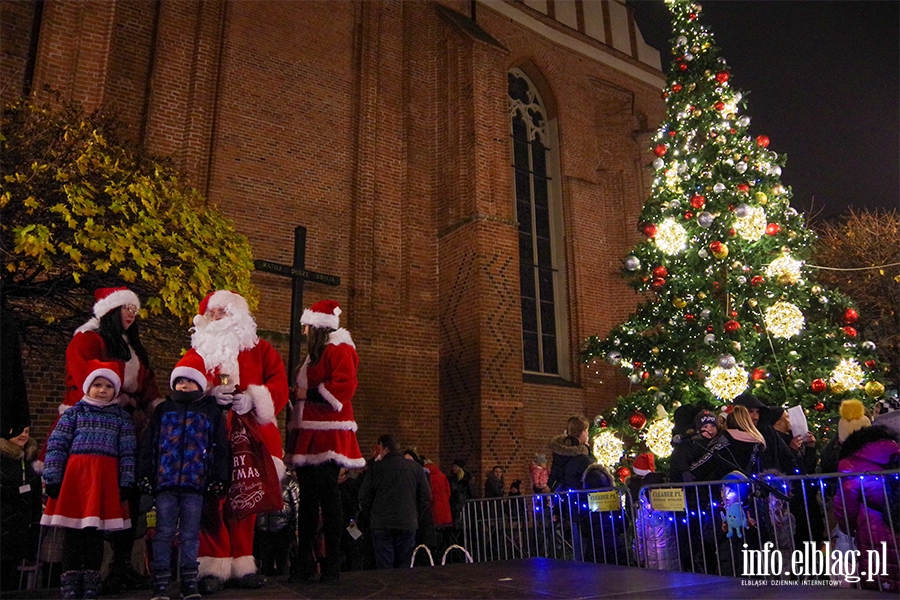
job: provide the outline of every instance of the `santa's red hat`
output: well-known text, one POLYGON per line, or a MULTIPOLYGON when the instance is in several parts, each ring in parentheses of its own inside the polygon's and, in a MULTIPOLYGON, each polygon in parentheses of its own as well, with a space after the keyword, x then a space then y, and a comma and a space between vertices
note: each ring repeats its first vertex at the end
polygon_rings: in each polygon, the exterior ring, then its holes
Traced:
POLYGON ((655 471, 654 455, 649 453, 642 453, 635 458, 632 467, 633 472, 637 475, 641 476, 645 476, 650 473, 655 471))
POLYGON ((229 314, 233 314, 239 311, 249 313, 249 307, 245 299, 240 295, 232 291, 224 290, 218 290, 207 295, 201 302, 198 309, 198 314, 204 316, 208 310, 218 308, 225 308, 229 314))
POLYGON ((139 310, 141 305, 138 296, 132 291, 125 287, 117 287, 115 288, 101 288, 96 290, 94 294, 96 302, 93 307, 93 313, 95 317, 99 319, 112 310, 122 306, 133 305, 139 310))
POLYGON ((83 383, 82 390, 86 396, 91 385, 96 378, 101 377, 108 379, 113 384, 115 391, 115 396, 118 396, 121 388, 121 383, 122 377, 119 364, 115 362, 107 362, 96 360, 91 360, 87 362, 87 368, 88 374, 83 383))
POLYGON ((189 353, 182 357, 178 362, 172 372, 170 378, 170 386, 173 390, 177 378, 187 378, 197 383, 201 390, 205 392, 208 385, 207 378, 205 374, 206 368, 202 357, 195 353, 189 353))
POLYGON ((339 329, 339 316, 342 312, 337 301, 331 300, 321 300, 311 305, 309 309, 305 309, 302 314, 300 321, 302 325, 308 325, 321 328, 339 329))

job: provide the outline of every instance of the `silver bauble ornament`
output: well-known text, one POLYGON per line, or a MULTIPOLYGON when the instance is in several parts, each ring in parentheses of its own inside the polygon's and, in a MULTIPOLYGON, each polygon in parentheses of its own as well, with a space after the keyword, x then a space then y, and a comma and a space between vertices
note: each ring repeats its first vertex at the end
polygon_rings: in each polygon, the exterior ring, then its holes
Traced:
POLYGON ((680 46, 683 45, 687 44, 688 41, 686 36, 682 35, 681 35, 676 38, 676 45, 680 46))
POLYGON ((741 161, 737 163, 736 162, 735 168, 738 173, 742 174, 747 171, 748 165, 745 161, 741 161))
POLYGON ((704 320, 708 319, 711 313, 712 312, 708 309, 702 309, 700 313, 700 318, 704 320))
POLYGON ((625 268, 629 271, 635 271, 640 268, 641 264, 640 260, 635 256, 631 255, 625 259, 624 264, 625 268))
POLYGON ((715 335, 710 333, 704 336, 704 343, 708 345, 712 345, 715 341, 716 340, 716 336, 715 335))
POLYGON ((698 225, 704 228, 709 228, 713 223, 714 217, 711 213, 707 212, 702 212, 697 218, 698 225))
POLYGON ((658 157, 653 160, 652 165, 656 170, 658 170, 662 169, 665 165, 665 161, 661 158, 658 157))
POLYGON ((719 182, 713 186, 713 191, 717 193, 721 193, 725 191, 726 187, 723 183, 719 182))
POLYGON ((701 248, 698 252, 698 256, 699 256, 704 259, 708 258, 709 255, 707 250, 705 248, 701 248))
POLYGON ((774 176, 780 176, 782 173, 782 168, 778 165, 774 165, 769 169, 769 173, 774 176))
POLYGON ((633 384, 637 384, 641 382, 641 375, 639 374, 631 374, 629 377, 629 381, 633 384))
POLYGON ((719 357, 718 364, 721 368, 726 369, 730 369, 734 367, 736 363, 735 357, 729 354, 726 354, 719 357))
POLYGON ((740 218, 744 218, 749 216, 751 209, 749 205, 745 204, 741 204, 736 207, 734 213, 736 217, 740 218))
POLYGON ((861 347, 865 350, 869 352, 871 352, 875 351, 876 347, 875 343, 871 341, 864 341, 861 345, 861 347))
POLYGON ((743 127, 747 127, 750 123, 751 120, 749 116, 743 115, 738 120, 738 124, 743 127))
POLYGON ((616 365, 620 363, 622 359, 622 355, 620 352, 612 351, 606 355, 606 360, 609 364, 616 365))

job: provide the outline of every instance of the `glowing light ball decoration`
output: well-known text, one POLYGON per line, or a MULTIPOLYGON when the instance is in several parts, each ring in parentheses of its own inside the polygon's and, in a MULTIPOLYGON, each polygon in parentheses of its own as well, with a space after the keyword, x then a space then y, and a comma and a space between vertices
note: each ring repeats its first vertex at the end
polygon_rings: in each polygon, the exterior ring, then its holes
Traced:
POLYGON ((833 393, 841 393, 850 390, 856 389, 860 387, 864 378, 864 372, 858 363, 853 359, 843 359, 832 372, 830 381, 831 387, 833 393))
POLYGON ((783 285, 789 285, 796 284, 800 279, 801 274, 802 262, 795 259, 787 255, 784 255, 772 261, 766 269, 766 274, 783 285))
POLYGON ((595 436, 592 443, 593 454, 597 459, 598 464, 608 467, 612 467, 619 462, 624 453, 624 443, 612 431, 603 431, 595 436))
POLYGON ((655 239, 656 244, 663 253, 670 255, 674 255, 684 250, 687 246, 687 234, 684 228, 672 218, 668 218, 659 224, 655 239))
POLYGON ((766 232, 767 223, 765 210, 760 207, 746 207, 735 219, 734 226, 735 232, 742 238, 748 241, 755 241, 761 238, 766 232))
POLYGON ((732 400, 748 388, 748 372, 739 366, 734 366, 730 368, 724 368, 720 366, 713 367, 705 383, 706 387, 718 398, 728 401, 732 400))
POLYGON ((788 338, 798 334, 802 331, 805 325, 805 319, 799 308, 790 302, 778 301, 766 310, 764 317, 764 322, 767 329, 775 338, 788 338))
POLYGON ((666 417, 652 421, 643 434, 642 437, 649 450, 658 457, 663 458, 670 456, 672 452, 672 444, 671 446, 673 424, 666 415, 666 417))

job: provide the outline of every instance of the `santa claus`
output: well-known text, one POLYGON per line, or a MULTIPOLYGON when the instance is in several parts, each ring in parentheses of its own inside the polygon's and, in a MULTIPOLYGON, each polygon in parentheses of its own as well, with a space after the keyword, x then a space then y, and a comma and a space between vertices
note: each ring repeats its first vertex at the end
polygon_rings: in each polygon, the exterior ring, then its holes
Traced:
MULTIPOLYGON (((288 403, 288 383, 284 364, 280 355, 267 341, 257 338, 255 322, 244 298, 233 292, 220 290, 210 294, 201 302, 194 324, 191 348, 182 360, 186 365, 200 356, 205 366, 211 393, 223 408, 230 408, 228 422, 230 428, 234 413, 253 416, 259 425, 258 434, 270 453, 280 479, 285 473, 281 438, 276 422, 276 416, 288 403)), ((239 519, 224 519, 224 500, 218 500, 214 519, 205 518, 200 537, 199 568, 199 590, 205 594, 217 591, 227 580, 234 580, 239 587, 256 588, 266 584, 265 578, 258 572, 252 553, 255 515, 239 519)))

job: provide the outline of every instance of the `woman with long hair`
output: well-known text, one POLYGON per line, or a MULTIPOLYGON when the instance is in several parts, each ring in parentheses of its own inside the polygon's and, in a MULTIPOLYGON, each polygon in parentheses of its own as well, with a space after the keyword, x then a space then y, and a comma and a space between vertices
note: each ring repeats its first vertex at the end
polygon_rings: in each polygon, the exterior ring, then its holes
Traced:
POLYGON ((300 316, 307 339, 308 354, 296 376, 296 397, 289 427, 291 431, 288 447, 290 462, 295 468, 300 489, 298 531, 300 555, 297 576, 302 582, 312 581, 315 573, 312 548, 321 511, 326 550, 320 578, 321 582, 338 582, 340 573, 339 555, 341 534, 344 527, 338 479, 341 468, 356 469, 366 466, 358 445, 352 402, 357 386, 358 355, 349 332, 339 326, 340 307, 334 300, 322 300, 314 304, 300 316))

